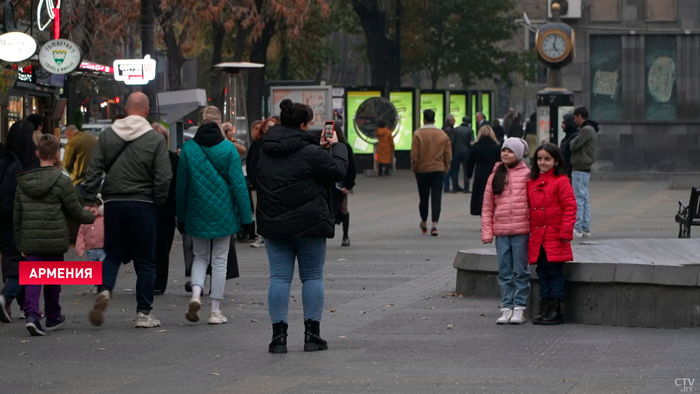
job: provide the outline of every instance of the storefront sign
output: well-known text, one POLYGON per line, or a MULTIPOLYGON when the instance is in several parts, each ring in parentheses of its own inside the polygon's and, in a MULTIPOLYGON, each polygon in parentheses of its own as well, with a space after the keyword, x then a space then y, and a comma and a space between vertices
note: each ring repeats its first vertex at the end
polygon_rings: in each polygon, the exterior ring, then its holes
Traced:
POLYGON ((0 69, 0 104, 5 104, 7 100, 9 94, 12 89, 15 85, 18 78, 18 72, 14 70, 4 69, 0 69))
POLYGON ((128 85, 145 85, 156 78, 156 61, 149 56, 151 55, 146 55, 144 59, 123 59, 114 61, 114 74, 115 80, 123 82, 128 85))
POLYGON ((35 82, 34 75, 34 70, 32 66, 30 65, 23 67, 18 67, 17 65, 13 65, 12 68, 20 73, 18 75, 18 80, 22 82, 33 83, 35 82))
POLYGON ((15 62, 20 62, 31 58, 36 52, 38 46, 36 40, 29 35, 21 32, 11 32, 0 35, 0 60, 14 63, 15 62))
POLYGON ((83 70, 96 71, 100 72, 111 73, 110 74, 114 72, 114 69, 111 67, 99 64, 83 61, 80 66, 78 70, 83 70))
POLYGON ((57 39, 49 41, 43 45, 39 53, 39 60, 43 68, 53 74, 67 74, 75 70, 81 65, 82 55, 80 48, 74 43, 65 39, 57 39))

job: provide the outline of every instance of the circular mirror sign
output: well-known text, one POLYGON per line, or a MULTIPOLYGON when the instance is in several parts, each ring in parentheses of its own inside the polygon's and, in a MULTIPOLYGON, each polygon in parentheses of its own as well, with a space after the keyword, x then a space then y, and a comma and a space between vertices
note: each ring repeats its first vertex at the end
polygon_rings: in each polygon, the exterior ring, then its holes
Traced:
POLYGON ((368 143, 376 143, 376 130, 380 119, 386 122, 388 129, 392 130, 392 134, 397 131, 397 126, 399 122, 399 117, 396 109, 390 101, 381 97, 374 97, 366 100, 359 106, 354 119, 354 127, 360 137, 368 143))
POLYGON ((0 35, 0 59, 4 61, 14 63, 23 61, 29 59, 36 53, 38 46, 37 41, 30 35, 20 32, 10 32, 0 35))

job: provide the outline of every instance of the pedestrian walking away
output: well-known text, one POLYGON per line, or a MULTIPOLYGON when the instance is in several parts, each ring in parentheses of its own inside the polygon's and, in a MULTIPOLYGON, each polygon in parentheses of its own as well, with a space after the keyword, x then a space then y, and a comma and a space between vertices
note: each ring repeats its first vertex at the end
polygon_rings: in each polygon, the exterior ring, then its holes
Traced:
MULTIPOLYGON (((455 168, 454 157, 454 152, 453 150, 452 155, 453 160, 450 163, 450 165, 446 172, 444 179, 444 193, 457 192, 461 191, 461 190, 456 183, 453 183, 451 190, 450 187, 450 182, 453 178, 452 174, 453 174, 455 168)), ((454 149, 454 136, 455 126, 454 128, 456 122, 454 116, 450 114, 446 118, 442 129, 448 137, 454 149)))
POLYGON ((423 117, 424 126, 414 132, 411 150, 411 167, 416 177, 420 199, 419 212, 421 219, 419 226, 423 234, 427 233, 428 206, 430 202, 431 207, 432 225, 430 232, 431 236, 438 236, 437 226, 439 221, 441 210, 442 187, 445 174, 448 170, 452 160, 452 147, 448 135, 434 125, 435 119, 435 113, 431 110, 425 110, 423 117))
POLYGON ((248 182, 251 189, 251 204, 254 222, 252 226, 255 230, 255 240, 251 245, 251 247, 258 248, 265 246, 264 241, 257 231, 256 225, 257 219, 256 214, 258 185, 257 178, 257 169, 261 152, 262 138, 269 129, 276 124, 276 119, 270 118, 261 122, 258 132, 253 134, 254 140, 250 147, 247 160, 247 170, 248 182))
POLYGON ((496 137, 498 140, 499 144, 502 144, 504 140, 506 137, 505 129, 501 126, 499 121, 500 120, 496 119, 493 121, 493 125, 492 128, 496 137))
POLYGON ((329 140, 322 132, 319 140, 318 133, 311 134, 308 130, 314 114, 311 107, 285 99, 280 103, 281 115, 281 125, 274 126, 263 136, 260 160, 258 167, 258 180, 259 188, 257 214, 260 234, 264 237, 270 266, 270 277, 268 297, 269 313, 272 326, 272 339, 267 351, 274 353, 287 353, 288 310, 290 299, 290 288, 294 272, 294 262, 298 260, 300 278, 302 282, 302 298, 305 330, 304 351, 328 350, 328 343, 320 337, 320 329, 324 300, 323 270, 325 262, 327 238, 333 238, 335 234, 335 221, 331 207, 331 193, 336 183, 343 181, 348 167, 348 155, 347 146, 339 142, 336 132, 329 140))
POLYGON ((348 199, 355 185, 356 171, 353 152, 341 127, 336 123, 336 134, 340 143, 346 145, 348 153, 348 167, 344 179, 340 182, 336 183, 334 188, 332 188, 333 210, 336 225, 342 225, 343 234, 341 246, 347 247, 350 246, 349 232, 350 216, 348 209, 348 199))
MULTIPOLYGON (((166 201, 163 205, 158 208, 156 223, 156 243, 155 250, 156 272, 156 278, 154 288, 154 295, 161 295, 165 293, 167 287, 169 272, 170 255, 177 225, 176 212, 176 182, 175 175, 177 174, 178 156, 175 152, 168 150, 168 154, 173 178, 170 183, 168 194, 166 201)), ((152 123, 151 127, 165 138, 166 146, 170 148, 170 142, 169 133, 161 123, 152 123)))
POLYGON ((530 117, 529 120, 526 124, 525 134, 525 138, 528 143, 529 151, 529 158, 531 161, 531 165, 535 164, 533 159, 534 153, 539 145, 537 137, 537 115, 533 112, 530 117))
POLYGON ((498 281, 501 288, 501 314, 496 324, 521 324, 526 321, 525 312, 530 290, 530 273, 528 261, 529 219, 529 208, 527 187, 531 172, 522 159, 527 157, 528 151, 527 143, 519 138, 509 138, 504 142, 501 152, 501 162, 496 164, 488 180, 484 195, 481 220, 481 234, 484 245, 492 243, 495 235, 499 270, 498 281))
POLYGON ((378 127, 376 131, 376 137, 378 141, 376 146, 377 152, 378 174, 380 176, 387 176, 391 174, 393 164, 395 147, 394 140, 391 130, 387 129, 387 124, 385 120, 379 118, 378 123, 378 127))
MULTIPOLYGON (((17 181, 18 186, 13 215, 15 238, 18 248, 28 261, 63 261, 63 254, 69 250, 69 231, 66 216, 72 217, 79 222, 85 224, 93 223, 95 218, 92 212, 82 208, 71 181, 58 167, 60 160, 60 143, 54 135, 41 135, 37 152, 41 167, 21 174, 17 181)), ((66 317, 61 314, 60 297, 61 285, 26 285, 25 312, 27 319, 26 328, 32 336, 42 336, 46 333, 40 322, 41 316, 39 305, 42 288, 44 292, 44 304, 46 316, 46 330, 56 330, 65 323, 66 317)))
POLYGON ((506 131, 509 138, 523 138, 524 136, 523 124, 521 115, 518 113, 516 113, 513 118, 512 122, 509 128, 505 128, 506 131))
POLYGON ((565 138, 561 141, 560 145, 560 149, 562 154, 567 171, 567 175, 571 181, 572 175, 572 171, 571 160, 572 154, 570 146, 571 141, 578 136, 579 132, 578 128, 576 124, 574 115, 570 114, 564 114, 561 127, 565 134, 565 138))
POLYGON ((240 163, 240 157, 234 145, 226 141, 221 126, 221 113, 215 106, 207 106, 200 111, 200 126, 194 138, 183 145, 180 155, 177 176, 177 208, 178 228, 192 237, 194 257, 192 269, 192 296, 188 304, 186 319, 192 323, 200 320, 201 298, 208 268, 211 264, 211 309, 208 324, 222 324, 228 321, 219 308, 224 295, 227 267, 227 259, 232 236, 238 232, 242 225, 253 223, 247 186, 240 163))
POLYGON ((589 115, 588 110, 584 107, 579 107, 574 112, 575 121, 580 129, 578 136, 572 139, 570 143, 572 174, 572 182, 577 203, 577 217, 574 232, 575 238, 592 237, 591 226, 591 213, 589 197, 589 188, 591 169, 596 159, 598 124, 588 119, 589 115))
POLYGON ((472 187, 472 193, 470 207, 470 211, 471 215, 478 216, 482 215, 482 207, 483 199, 488 180, 496 163, 500 161, 500 145, 491 127, 487 125, 482 127, 479 131, 477 141, 473 146, 468 158, 467 169, 467 176, 474 179, 472 187))
POLYGON ((462 124, 454 130, 453 151, 453 157, 452 164, 454 167, 452 174, 453 185, 455 193, 458 192, 470 193, 470 182, 467 169, 468 160, 474 141, 474 133, 471 127, 471 118, 467 116, 462 119, 462 124), (459 179, 460 168, 462 169, 464 186, 463 188, 459 186, 458 177, 459 179))
POLYGON ((536 270, 538 277, 540 292, 539 312, 533 319, 533 324, 554 325, 563 323, 561 305, 564 299, 564 263, 573 260, 573 254, 570 242, 573 238, 573 229, 576 218, 576 202, 572 188, 567 176, 561 152, 557 146, 549 142, 539 147, 536 152, 537 165, 533 166, 528 184, 528 195, 530 207, 530 228, 531 232, 528 248, 528 264, 537 264, 536 270))
POLYGON ((11 315, 10 304, 16 299, 20 308, 19 319, 23 317, 24 297, 24 286, 19 284, 19 263, 23 258, 16 244, 13 220, 13 213, 18 177, 20 173, 29 171, 40 167, 40 161, 36 154, 37 148, 34 142, 34 127, 30 122, 21 120, 16 122, 11 126, 6 139, 6 146, 0 148, 0 249, 3 280, 5 284, 0 295, 0 322, 11 323, 11 315))
POLYGON ((105 202, 104 215, 105 234, 104 247, 106 255, 103 265, 103 280, 89 315, 89 321, 96 326, 102 326, 122 261, 133 259, 137 276, 136 289, 137 309, 136 328, 150 328, 160 326, 160 322, 151 313, 157 268, 155 258, 158 207, 163 205, 166 201, 172 176, 172 170, 165 139, 154 130, 146 118, 150 111, 148 98, 138 91, 129 96, 126 106, 127 117, 116 121, 102 132, 92 156, 85 183, 86 200, 94 200, 99 188, 105 202), (106 174, 103 182, 102 173, 106 174))

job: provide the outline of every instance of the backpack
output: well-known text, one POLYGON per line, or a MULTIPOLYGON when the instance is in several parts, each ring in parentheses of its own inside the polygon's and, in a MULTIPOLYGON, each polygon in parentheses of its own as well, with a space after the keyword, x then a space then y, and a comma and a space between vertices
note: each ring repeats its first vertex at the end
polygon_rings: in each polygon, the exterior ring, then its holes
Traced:
POLYGON ((14 202, 17 185, 17 179, 23 168, 22 163, 13 152, 8 152, 8 155, 1 159, 0 160, 0 214, 4 216, 8 216, 12 214, 14 206, 14 202))

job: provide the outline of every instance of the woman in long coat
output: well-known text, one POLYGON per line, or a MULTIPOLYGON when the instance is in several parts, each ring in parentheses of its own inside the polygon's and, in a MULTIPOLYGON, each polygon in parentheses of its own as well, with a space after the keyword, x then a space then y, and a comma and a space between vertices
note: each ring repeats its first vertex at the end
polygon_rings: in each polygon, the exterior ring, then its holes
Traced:
POLYGON ((483 126, 479 131, 477 141, 473 146, 468 158, 467 169, 468 178, 474 178, 472 189, 471 208, 471 214, 475 216, 480 216, 482 211, 482 206, 484 194, 488 180, 496 163, 500 161, 500 145, 493 130, 490 126, 483 126))

